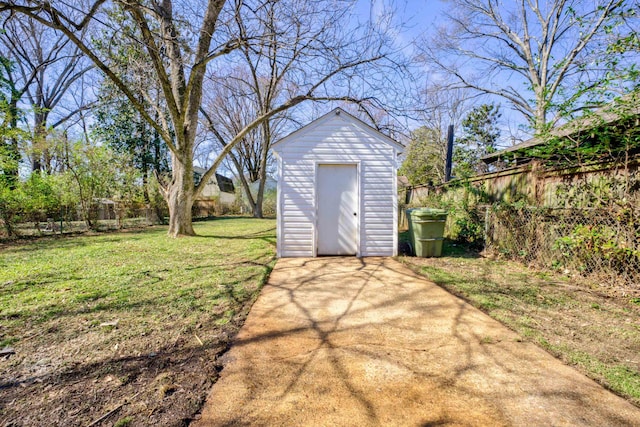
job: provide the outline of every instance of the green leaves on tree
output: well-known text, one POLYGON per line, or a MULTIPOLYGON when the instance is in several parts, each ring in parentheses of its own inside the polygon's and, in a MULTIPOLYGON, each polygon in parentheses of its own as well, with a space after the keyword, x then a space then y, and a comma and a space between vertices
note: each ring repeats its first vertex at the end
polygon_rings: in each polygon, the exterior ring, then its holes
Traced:
POLYGON ((458 178, 466 178, 476 174, 488 172, 488 166, 481 161, 482 156, 493 153, 497 150, 496 145, 501 133, 498 126, 498 122, 501 116, 499 105, 491 104, 483 104, 472 109, 462 122, 462 136, 456 140, 454 148, 453 163, 453 175, 458 178))

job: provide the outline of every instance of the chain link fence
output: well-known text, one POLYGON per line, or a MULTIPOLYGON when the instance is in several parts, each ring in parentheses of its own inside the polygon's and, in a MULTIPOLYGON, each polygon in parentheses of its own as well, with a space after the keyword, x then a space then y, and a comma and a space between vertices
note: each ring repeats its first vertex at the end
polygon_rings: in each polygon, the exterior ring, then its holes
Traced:
MULTIPOLYGON (((16 221, 10 224, 12 234, 8 233, 5 223, 0 217, 0 240, 17 237, 36 237, 53 235, 85 233, 91 230, 100 231, 141 228, 153 225, 168 223, 169 214, 167 206, 163 205, 148 207, 133 206, 111 202, 107 203, 102 202, 91 207, 89 213, 90 222, 87 222, 79 207, 66 207, 58 211, 50 212, 39 212, 34 214, 17 216, 16 221)), ((225 215, 237 215, 242 214, 240 203, 226 204, 213 200, 197 200, 194 204, 192 210, 192 218, 196 220, 225 215)), ((262 212, 266 215, 275 215, 275 210, 265 201, 262 212)))
POLYGON ((520 261, 533 266, 552 269, 568 274, 585 276, 598 281, 602 285, 614 286, 636 293, 640 290, 640 213, 631 209, 577 209, 493 206, 486 206, 481 209, 480 217, 484 217, 485 235, 485 251, 520 261))
MULTIPOLYGON (((64 210, 49 216, 38 217, 16 223, 12 225, 14 236, 23 237, 31 237, 61 234, 75 234, 90 231, 89 225, 76 210, 64 210)), ((165 212, 150 208, 113 209, 105 212, 93 209, 91 215, 91 229, 95 231, 102 231, 140 228, 162 223, 160 216, 165 212)), ((9 237, 6 232, 4 225, 0 220, 0 239, 9 237)))

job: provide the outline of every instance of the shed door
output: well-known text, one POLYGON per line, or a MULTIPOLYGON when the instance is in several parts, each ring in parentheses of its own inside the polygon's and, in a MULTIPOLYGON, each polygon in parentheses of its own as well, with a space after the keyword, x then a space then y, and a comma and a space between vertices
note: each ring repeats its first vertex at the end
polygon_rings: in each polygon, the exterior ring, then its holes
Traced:
POLYGON ((317 198, 318 213, 317 228, 318 255, 357 255, 358 198, 357 183, 357 165, 353 164, 342 165, 337 164, 318 165, 317 198))

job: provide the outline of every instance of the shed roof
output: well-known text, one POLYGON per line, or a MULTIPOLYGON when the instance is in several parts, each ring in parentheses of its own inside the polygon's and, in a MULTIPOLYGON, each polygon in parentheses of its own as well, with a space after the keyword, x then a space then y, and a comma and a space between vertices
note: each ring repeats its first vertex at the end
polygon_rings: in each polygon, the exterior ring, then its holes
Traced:
POLYGON ((271 146, 277 152, 280 147, 287 144, 296 139, 320 125, 336 119, 342 120, 362 131, 371 135, 377 139, 392 146, 397 149, 399 153, 403 152, 405 147, 401 144, 363 121, 348 113, 338 107, 326 114, 297 130, 282 138, 271 146))

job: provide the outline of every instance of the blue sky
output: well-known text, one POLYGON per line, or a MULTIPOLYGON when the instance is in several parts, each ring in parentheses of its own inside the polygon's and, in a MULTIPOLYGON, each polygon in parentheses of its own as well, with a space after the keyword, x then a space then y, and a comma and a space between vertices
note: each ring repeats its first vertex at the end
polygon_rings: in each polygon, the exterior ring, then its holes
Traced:
POLYGON ((356 10, 362 17, 362 19, 375 22, 378 17, 384 15, 390 11, 393 15, 393 23, 398 32, 396 36, 398 45, 409 48, 410 45, 415 39, 428 34, 434 29, 437 24, 439 18, 441 19, 443 10, 447 7, 446 3, 441 0, 357 0, 356 10))
POLYGON ((439 0, 359 0, 357 8, 363 16, 375 17, 383 11, 391 9, 395 12, 397 22, 405 27, 407 36, 414 36, 428 30, 436 23, 438 18, 447 6, 443 1, 439 0))
MULTIPOLYGON (((411 43, 417 39, 427 40, 438 26, 444 23, 444 14, 452 4, 444 0, 358 0, 356 10, 361 15, 363 20, 372 20, 388 11, 393 11, 395 26, 400 32, 395 36, 399 46, 404 46, 409 54, 413 49, 411 43)), ((524 118, 510 108, 503 99, 485 96, 478 99, 484 102, 491 101, 501 105, 502 118, 499 125, 502 129, 501 145, 507 146, 519 141, 511 139, 515 137, 525 139, 529 136, 519 128, 524 122, 524 118)), ((422 123, 415 123, 410 127, 418 127, 422 123)), ((425 69, 425 77, 428 72, 428 65, 425 69)), ((424 81, 417 84, 426 84, 426 76, 424 81)))

